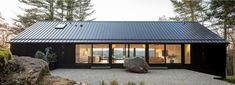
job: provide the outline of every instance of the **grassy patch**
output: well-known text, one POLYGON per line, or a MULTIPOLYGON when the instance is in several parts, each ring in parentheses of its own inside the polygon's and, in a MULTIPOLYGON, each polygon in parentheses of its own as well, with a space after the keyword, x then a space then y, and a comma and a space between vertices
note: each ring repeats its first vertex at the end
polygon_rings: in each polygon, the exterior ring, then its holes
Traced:
POLYGON ((227 76, 225 80, 226 81, 231 82, 229 83, 234 83, 235 85, 235 76, 227 76))

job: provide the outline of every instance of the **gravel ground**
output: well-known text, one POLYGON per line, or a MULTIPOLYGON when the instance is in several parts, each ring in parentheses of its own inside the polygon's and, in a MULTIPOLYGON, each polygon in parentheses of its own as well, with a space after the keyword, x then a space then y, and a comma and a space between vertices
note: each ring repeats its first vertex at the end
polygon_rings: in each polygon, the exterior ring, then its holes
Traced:
POLYGON ((52 71, 51 70, 51 74, 55 76, 59 76, 70 79, 80 82, 80 81, 91 84, 92 85, 99 85, 99 82, 102 80, 106 81, 104 82, 109 82, 113 80, 119 81, 120 85, 127 82, 130 81, 138 82, 143 81, 145 85, 234 85, 232 84, 221 80, 213 79, 215 76, 202 73, 188 70, 184 69, 178 69, 158 70, 150 70, 150 72, 148 73, 140 74, 136 73, 132 73, 128 72, 123 69, 77 69, 57 69, 52 71))

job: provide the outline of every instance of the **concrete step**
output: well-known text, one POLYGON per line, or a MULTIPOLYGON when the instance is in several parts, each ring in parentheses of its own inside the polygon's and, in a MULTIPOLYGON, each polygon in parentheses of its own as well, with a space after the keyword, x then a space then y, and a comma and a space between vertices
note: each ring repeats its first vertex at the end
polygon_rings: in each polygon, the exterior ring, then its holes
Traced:
POLYGON ((111 66, 91 66, 91 69, 111 69, 111 66))
POLYGON ((169 68, 167 67, 149 67, 150 70, 167 70, 169 68))

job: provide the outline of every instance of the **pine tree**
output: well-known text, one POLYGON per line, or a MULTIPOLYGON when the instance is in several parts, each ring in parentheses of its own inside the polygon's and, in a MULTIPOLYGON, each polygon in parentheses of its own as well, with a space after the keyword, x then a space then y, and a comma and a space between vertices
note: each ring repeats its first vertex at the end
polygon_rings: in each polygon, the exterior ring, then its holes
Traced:
POLYGON ((172 3, 174 7, 174 11, 179 15, 170 19, 172 20, 181 21, 200 21, 201 13, 203 13, 203 11, 202 0, 180 0, 182 1, 175 0, 171 0, 172 3))
POLYGON ((79 10, 78 8, 77 12, 79 14, 78 19, 80 21, 91 21, 95 19, 95 18, 90 19, 86 19, 93 13, 94 13, 94 10, 92 10, 93 5, 90 4, 90 1, 92 0, 79 0, 78 3, 79 8, 78 6, 79 10))
POLYGON ((75 11, 77 7, 76 3, 77 4, 76 0, 65 0, 65 2, 64 2, 66 6, 66 12, 67 12, 66 16, 66 20, 69 21, 75 20, 75 18, 77 14, 75 14, 75 11))
POLYGON ((55 8, 56 0, 20 0, 18 1, 27 5, 32 6, 28 9, 22 9, 27 12, 27 10, 29 10, 33 11, 32 9, 36 10, 36 12, 35 10, 36 14, 42 14, 45 18, 45 20, 51 20, 51 21, 55 20, 54 14, 55 16, 55 10, 54 12, 55 8))
POLYGON ((212 0, 211 2, 210 9, 207 13, 207 16, 211 19, 216 19, 216 22, 212 25, 223 26, 224 32, 224 38, 226 41, 227 37, 227 28, 229 28, 234 27, 235 23, 235 14, 234 16, 235 10, 235 1, 224 1, 216 0, 212 0))
POLYGON ((20 2, 30 6, 30 8, 22 9, 26 12, 25 13, 24 15, 17 15, 17 18, 13 20, 16 22, 14 23, 15 27, 13 28, 12 28, 16 34, 22 31, 26 28, 30 26, 37 21, 43 20, 56 21, 78 21, 95 20, 93 19, 87 19, 94 11, 93 9, 92 11, 92 6, 90 3, 91 0, 19 0, 20 2))
POLYGON ((57 0, 56 4, 56 8, 55 12, 56 10, 56 15, 58 18, 58 20, 62 21, 66 20, 64 19, 65 13, 64 15, 65 11, 65 5, 64 1, 66 0, 57 0))
POLYGON ((89 15, 90 17, 93 12, 94 14, 94 10, 92 10, 93 5, 90 4, 90 1, 92 0, 66 0, 65 3, 67 13, 66 16, 66 20, 71 21, 69 20, 82 21, 90 21, 94 20, 94 18, 92 19, 88 19, 89 15))
POLYGON ((230 41, 231 43, 228 47, 228 55, 231 55, 226 57, 228 57, 227 68, 227 73, 233 74, 231 72, 235 73, 235 41, 235 14, 235 1, 227 1, 215 0, 211 0, 210 4, 210 8, 207 12, 208 19, 213 20, 212 26, 219 27, 221 29, 222 27, 223 31, 224 39, 230 41))
POLYGON ((46 16, 45 18, 44 14, 39 14, 40 10, 36 9, 37 8, 34 8, 30 9, 25 9, 25 14, 23 15, 17 15, 17 19, 12 19, 15 21, 13 25, 14 25, 16 26, 12 28, 12 32, 16 34, 20 33, 22 31, 26 28, 30 26, 36 22, 36 21, 45 20, 46 16))

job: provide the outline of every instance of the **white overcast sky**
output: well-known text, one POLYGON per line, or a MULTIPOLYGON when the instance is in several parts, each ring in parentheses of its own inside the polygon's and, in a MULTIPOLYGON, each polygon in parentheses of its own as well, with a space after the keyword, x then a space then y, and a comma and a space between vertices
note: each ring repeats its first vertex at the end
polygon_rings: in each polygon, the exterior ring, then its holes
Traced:
MULTIPOLYGON (((93 8, 95 11, 95 13, 90 17, 96 18, 96 21, 157 21, 159 17, 165 15, 166 17, 170 17, 174 16, 173 7, 170 1, 171 0, 91 0, 92 5, 94 5, 93 8)), ((24 5, 23 5, 16 0, 0 0, 0 12, 7 22, 12 22, 12 18, 16 18, 16 14, 20 14, 24 13, 22 11, 19 7, 24 7, 24 5)))

